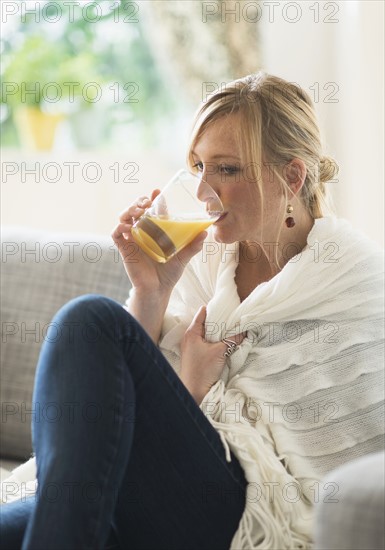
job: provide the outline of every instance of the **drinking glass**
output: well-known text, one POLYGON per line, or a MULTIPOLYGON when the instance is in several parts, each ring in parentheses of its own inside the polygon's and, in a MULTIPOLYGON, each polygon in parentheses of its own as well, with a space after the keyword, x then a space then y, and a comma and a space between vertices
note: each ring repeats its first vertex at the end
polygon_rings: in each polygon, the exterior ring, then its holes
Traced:
POLYGON ((183 169, 178 171, 155 199, 152 204, 134 224, 131 231, 133 238, 145 253, 157 262, 164 263, 169 260, 196 237, 200 233, 218 220, 223 213, 223 206, 218 196, 210 185, 202 179, 200 174, 196 175, 183 169))

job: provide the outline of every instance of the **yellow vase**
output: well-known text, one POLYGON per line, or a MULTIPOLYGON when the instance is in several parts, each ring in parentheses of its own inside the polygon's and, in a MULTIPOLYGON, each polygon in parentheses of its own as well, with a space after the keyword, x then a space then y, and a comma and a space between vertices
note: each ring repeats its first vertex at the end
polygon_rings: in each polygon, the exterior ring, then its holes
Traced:
POLYGON ((48 114, 43 112, 37 107, 24 106, 16 108, 14 115, 17 128, 21 144, 25 148, 43 151, 52 149, 57 128, 59 123, 65 117, 61 114, 48 114))

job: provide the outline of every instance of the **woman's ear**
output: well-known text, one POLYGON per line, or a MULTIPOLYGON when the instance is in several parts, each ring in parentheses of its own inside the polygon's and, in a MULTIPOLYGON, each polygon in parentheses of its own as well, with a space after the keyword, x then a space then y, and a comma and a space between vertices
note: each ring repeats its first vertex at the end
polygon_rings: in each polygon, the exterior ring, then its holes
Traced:
POLYGON ((287 184, 290 188, 293 194, 297 194, 301 189, 305 181, 307 173, 306 165, 302 160, 298 158, 293 158, 289 163, 285 165, 283 175, 287 184))

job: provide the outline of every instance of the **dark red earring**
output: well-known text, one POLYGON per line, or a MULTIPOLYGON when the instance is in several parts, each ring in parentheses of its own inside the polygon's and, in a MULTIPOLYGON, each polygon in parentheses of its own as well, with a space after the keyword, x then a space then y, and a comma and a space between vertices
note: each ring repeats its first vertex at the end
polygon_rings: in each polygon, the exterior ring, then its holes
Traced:
MULTIPOLYGON (((293 217, 290 216, 286 218, 285 222, 287 227, 290 228, 294 227, 295 225, 295 221, 293 217)), ((287 207, 287 211, 286 209, 287 214, 291 214, 292 213, 294 209, 292 205, 289 204, 287 207)))

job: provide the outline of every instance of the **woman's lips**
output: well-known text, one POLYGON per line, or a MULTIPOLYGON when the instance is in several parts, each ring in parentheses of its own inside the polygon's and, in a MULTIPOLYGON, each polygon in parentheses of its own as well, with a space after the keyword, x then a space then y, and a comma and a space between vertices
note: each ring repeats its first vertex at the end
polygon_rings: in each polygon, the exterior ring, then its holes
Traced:
POLYGON ((227 212, 226 212, 220 216, 216 222, 214 222, 214 226, 215 225, 219 223, 227 216, 227 212))

